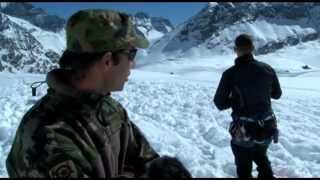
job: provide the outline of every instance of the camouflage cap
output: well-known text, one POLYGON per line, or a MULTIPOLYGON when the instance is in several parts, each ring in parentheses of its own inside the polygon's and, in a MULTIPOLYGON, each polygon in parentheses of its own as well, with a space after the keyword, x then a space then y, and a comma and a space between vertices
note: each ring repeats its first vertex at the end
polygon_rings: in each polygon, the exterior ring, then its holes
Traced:
POLYGON ((131 46, 139 48, 147 48, 149 44, 148 40, 144 37, 137 34, 135 30, 130 17, 126 14, 110 10, 96 9, 89 9, 85 10, 81 10, 72 15, 69 19, 67 23, 66 30, 67 50, 74 52, 100 52, 116 50, 122 49, 126 49, 131 46))

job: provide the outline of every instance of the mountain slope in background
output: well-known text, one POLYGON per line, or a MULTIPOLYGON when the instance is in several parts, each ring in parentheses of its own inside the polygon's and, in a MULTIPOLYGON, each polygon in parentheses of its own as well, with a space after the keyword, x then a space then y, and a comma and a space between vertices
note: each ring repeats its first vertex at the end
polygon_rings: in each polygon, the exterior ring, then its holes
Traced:
POLYGON ((0 71, 4 71, 15 72, 20 71, 25 72, 40 73, 44 73, 48 72, 51 68, 57 67, 57 62, 64 46, 64 29, 59 32, 45 31, 24 20, 0 13, 0 56, 1 60, 0 63, 0 71))
POLYGON ((36 26, 37 26, 44 30, 49 31, 57 32, 61 31, 64 27, 66 20, 55 15, 48 15, 43 9, 39 8, 35 8, 32 4, 28 3, 17 2, 3 3, 2 1, 0 8, 0 12, 7 14, 11 16, 23 19, 30 22, 36 26))
MULTIPOLYGON (((236 36, 242 33, 247 33, 252 34, 255 40, 256 48, 256 55, 265 54, 302 43, 317 40, 319 36, 319 26, 320 22, 317 20, 320 15, 320 4, 316 3, 229 3, 225 2, 217 3, 212 2, 203 8, 200 12, 175 28, 169 20, 159 17, 150 17, 147 13, 140 12, 133 15, 133 20, 137 31, 148 39, 152 43, 149 49, 138 51, 137 62, 137 68, 163 60, 195 59, 196 56, 198 59, 212 57, 223 54, 229 54, 233 53, 233 42, 236 36)), ((29 3, 0 3, 1 22, 0 27, 0 45, 1 49, 0 54, 0 71, 18 72, 17 71, 37 73, 46 73, 52 68, 57 67, 57 62, 61 54, 65 48, 65 33, 64 26, 65 22, 55 16, 47 15, 43 10, 35 8, 29 3), (49 26, 39 22, 51 22, 49 26), (14 12, 16 8, 20 12, 14 12)))
POLYGON ((159 39, 165 34, 173 30, 175 28, 174 27, 169 20, 161 17, 151 17, 147 14, 142 12, 137 12, 133 17, 133 22, 138 30, 143 33, 144 36, 149 40, 151 44, 155 42, 155 41, 159 39))
MULTIPOLYGON (((39 8, 35 8, 31 3, 5 3, 1 2, 0 7, 0 71, 16 72, 45 73, 51 69, 57 67, 59 58, 66 46, 65 37, 65 30, 64 28, 66 21, 59 17, 46 14, 46 12, 39 8)), ((139 33, 145 36, 152 43, 160 38, 165 34, 169 32, 174 28, 170 21, 167 19, 159 17, 151 17, 147 14, 140 12, 133 16, 135 26, 139 33)), ((139 52, 139 55, 147 52, 145 50, 139 52)))
POLYGON ((254 37, 256 46, 256 54, 266 54, 280 49, 284 47, 296 45, 299 43, 314 40, 319 38, 319 31, 320 3, 251 3, 233 3, 223 2, 215 3, 211 2, 197 14, 184 23, 183 27, 179 28, 169 33, 159 41, 154 44, 150 49, 149 54, 152 58, 156 54, 161 54, 163 59, 176 59, 181 57, 200 56, 208 56, 220 54, 230 54, 233 50, 233 42, 236 36, 242 33, 249 33, 254 37))

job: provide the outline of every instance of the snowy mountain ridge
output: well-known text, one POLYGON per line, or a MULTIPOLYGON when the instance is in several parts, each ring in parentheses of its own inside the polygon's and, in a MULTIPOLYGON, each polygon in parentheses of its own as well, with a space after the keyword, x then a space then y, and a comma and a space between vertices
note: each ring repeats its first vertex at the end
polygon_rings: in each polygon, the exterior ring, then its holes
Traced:
POLYGON ((143 33, 145 37, 149 40, 151 44, 155 43, 153 42, 159 39, 165 34, 173 30, 175 28, 174 27, 169 20, 164 18, 158 17, 151 17, 147 14, 142 12, 137 12, 133 17, 133 22, 139 31, 143 33))
MULTIPOLYGON (((177 32, 168 33, 166 39, 165 37, 151 47, 148 55, 153 56, 153 54, 162 54, 163 58, 157 60, 174 59, 178 59, 184 57, 207 57, 219 54, 228 54, 233 53, 233 44, 235 37, 242 33, 247 33, 253 36, 256 46, 256 50, 255 54, 265 54, 276 51, 287 46, 293 46, 305 42, 315 40, 319 38, 320 23, 318 20, 320 16, 320 4, 316 3, 261 3, 243 2, 239 3, 215 2, 211 2, 198 13, 185 22, 182 28, 177 32)), ((147 60, 150 57, 146 56, 147 60)))
MULTIPOLYGON (((57 67, 59 58, 66 46, 65 37, 65 21, 57 21, 58 17, 48 15, 41 9, 35 8, 29 3, 1 3, 0 14, 0 49, 0 71, 16 72, 45 73, 51 69, 57 67), (46 26, 46 22, 50 22, 52 26, 46 26), (17 10, 21 10, 18 13, 17 10)), ((143 34, 152 43, 157 40, 174 28, 170 21, 164 18, 158 17, 150 17, 146 14, 141 12, 133 16, 134 22, 139 33, 143 34)), ((142 50, 139 54, 144 53, 142 50)))
MULTIPOLYGON (((317 40, 319 36, 319 29, 320 5, 315 3, 240 3, 210 2, 197 14, 186 21, 175 27, 171 24, 169 20, 159 17, 150 17, 148 14, 141 12, 132 15, 134 23, 138 32, 142 34, 151 42, 151 46, 147 49, 138 51, 137 62, 137 68, 164 60, 168 60, 172 61, 182 59, 202 59, 224 54, 233 54, 233 39, 241 33, 248 33, 253 35, 256 46, 256 55, 269 53, 277 51, 286 47, 293 46, 306 42, 317 40)), ((0 35, 2 43, 0 71, 18 72, 17 71, 40 73, 46 73, 50 68, 57 67, 57 61, 65 47, 65 33, 64 29, 57 31, 47 31, 37 26, 32 22, 16 17, 1 13, 0 35)), ((4 10, 13 14, 12 7, 23 6, 17 9, 31 10, 34 14, 43 10, 36 11, 27 3, 6 3, 1 3, 1 12, 4 10)), ((33 14, 24 12, 19 14, 33 14)))
POLYGON ((64 27, 66 20, 62 18, 55 15, 50 15, 46 13, 43 9, 39 8, 35 8, 31 3, 25 2, 2 2, 0 10, 0 12, 4 13, 11 16, 23 19, 30 22, 36 26, 37 26, 47 31, 57 32, 61 31, 64 27))
POLYGON ((60 54, 63 47, 63 31, 56 33, 49 31, 45 31, 24 20, 19 19, 2 13, 0 13, 0 46, 1 50, 0 59, 1 57, 0 66, 0 71, 19 72, 17 71, 40 73, 44 73, 57 66, 57 62, 60 54))

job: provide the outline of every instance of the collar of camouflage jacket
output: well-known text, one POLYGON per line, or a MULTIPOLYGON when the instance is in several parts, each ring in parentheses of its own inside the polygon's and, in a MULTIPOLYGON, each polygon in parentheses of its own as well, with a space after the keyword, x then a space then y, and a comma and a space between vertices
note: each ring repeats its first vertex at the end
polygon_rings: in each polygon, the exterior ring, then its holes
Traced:
POLYGON ((66 70, 60 69, 54 69, 47 74, 46 81, 49 87, 48 92, 52 92, 56 94, 76 99, 83 99, 96 101, 106 96, 108 96, 111 94, 104 95, 92 92, 86 92, 80 91, 78 90, 66 81, 66 77, 70 75, 68 73, 66 70))

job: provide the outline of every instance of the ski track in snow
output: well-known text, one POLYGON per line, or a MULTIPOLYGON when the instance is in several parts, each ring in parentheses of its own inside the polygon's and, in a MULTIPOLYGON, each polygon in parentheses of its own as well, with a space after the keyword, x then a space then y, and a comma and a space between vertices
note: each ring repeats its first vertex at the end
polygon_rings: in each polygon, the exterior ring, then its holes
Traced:
MULTIPOLYGON (((128 111, 130 119, 138 125, 144 133, 157 152, 162 155, 169 155, 178 157, 191 172, 194 177, 236 177, 236 173, 233 156, 230 146, 230 136, 227 132, 230 120, 230 110, 220 112, 213 106, 212 99, 218 82, 210 83, 198 82, 194 80, 180 80, 170 76, 168 80, 162 78, 147 80, 142 78, 130 79, 122 92, 113 93, 113 97, 121 102, 128 111)), ((275 175, 282 177, 320 177, 320 146, 319 142, 320 128, 320 92, 291 89, 284 88, 282 98, 273 102, 274 109, 279 121, 280 135, 278 144, 272 144, 268 152, 275 175)), ((0 100, 0 141, 0 151, 1 155, 0 172, 1 177, 7 177, 5 166, 5 161, 20 120, 25 112, 31 107, 32 101, 30 83, 34 81, 43 80, 45 76, 37 76, 33 75, 21 76, 0 73, 0 83, 1 87, 0 100)), ((47 87, 43 85, 38 91, 37 99, 44 95, 47 87)), ((258 175, 254 165, 253 175, 258 175)))

